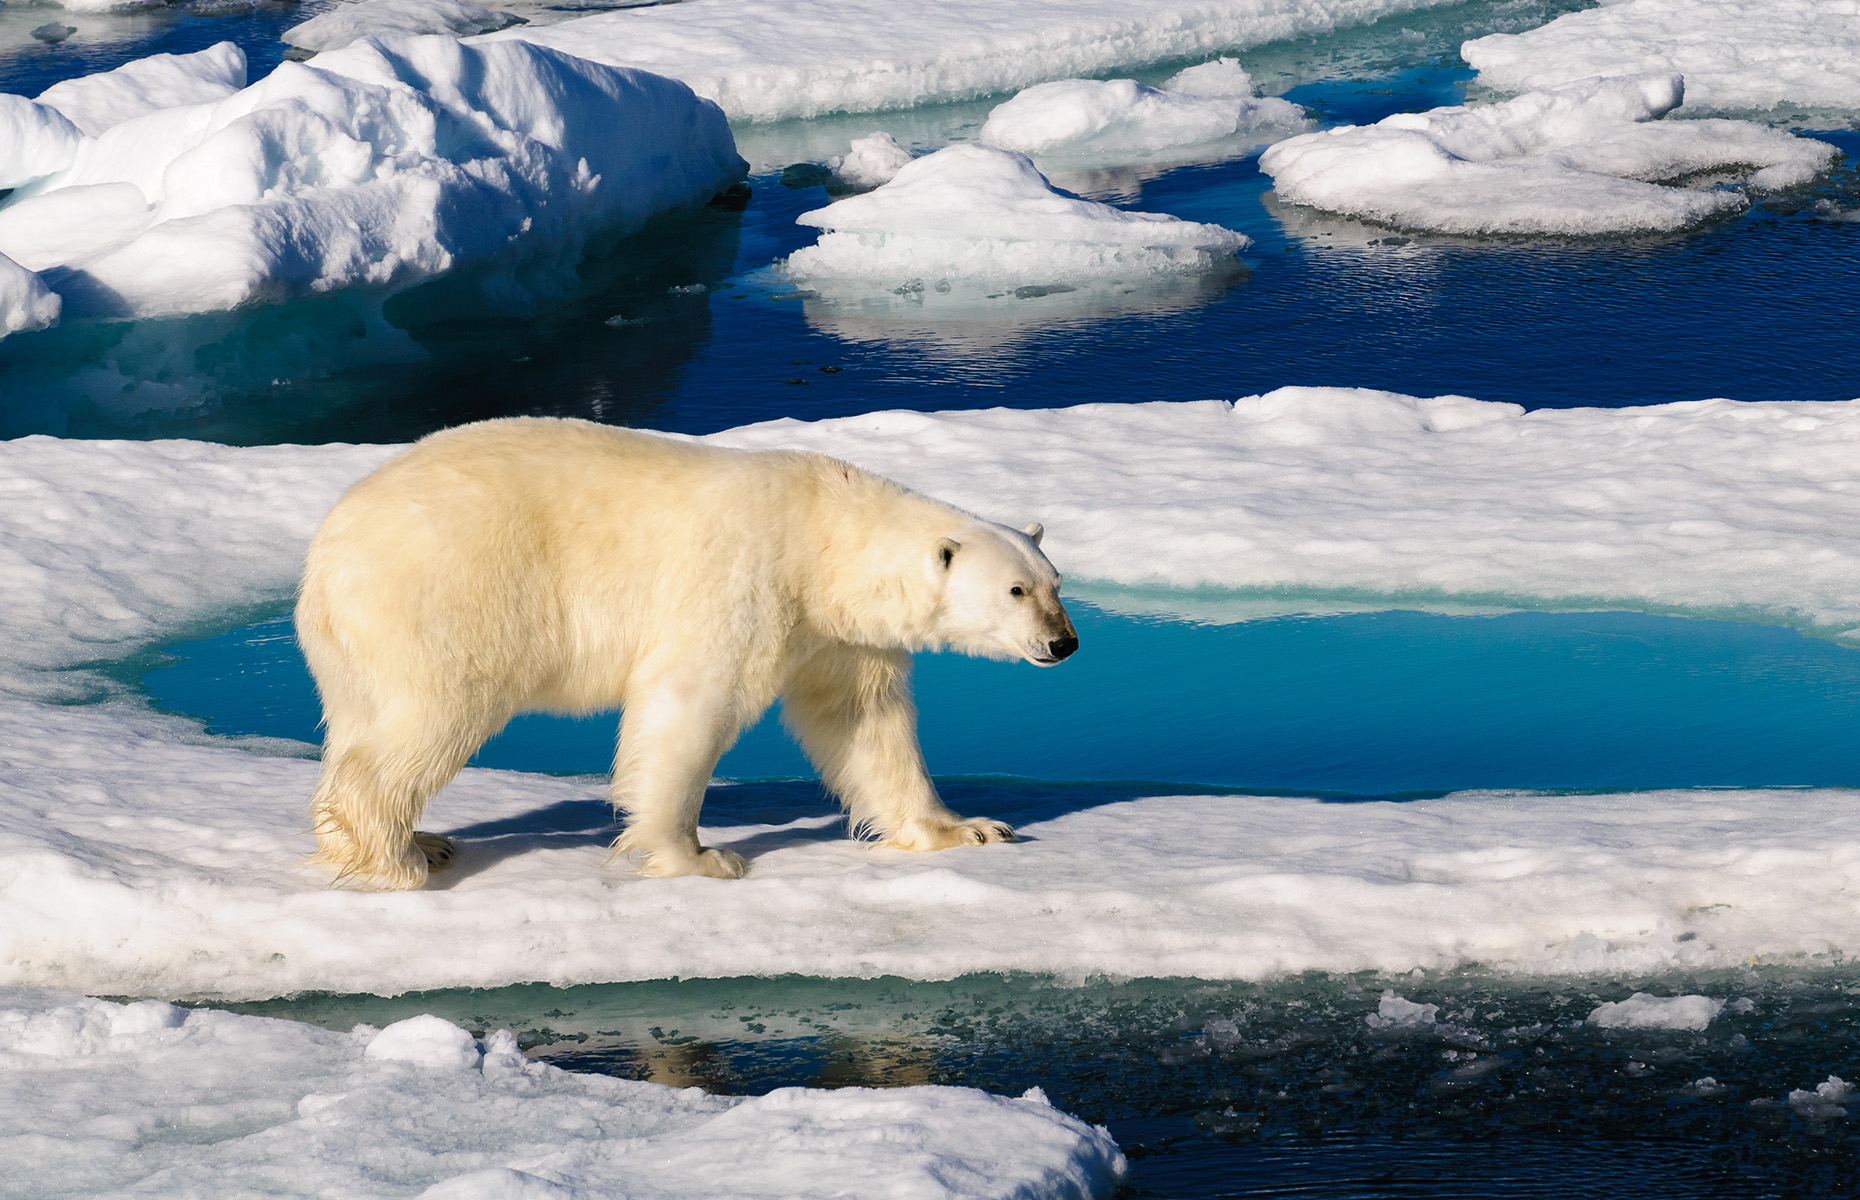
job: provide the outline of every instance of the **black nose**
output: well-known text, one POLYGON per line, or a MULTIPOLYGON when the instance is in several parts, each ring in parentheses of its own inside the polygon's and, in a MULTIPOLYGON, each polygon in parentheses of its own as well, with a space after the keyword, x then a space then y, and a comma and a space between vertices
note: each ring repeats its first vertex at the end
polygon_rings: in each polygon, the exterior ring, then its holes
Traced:
POLYGON ((1055 660, 1062 660, 1068 657, 1076 651, 1079 645, 1078 638, 1071 633, 1049 642, 1049 652, 1055 660))

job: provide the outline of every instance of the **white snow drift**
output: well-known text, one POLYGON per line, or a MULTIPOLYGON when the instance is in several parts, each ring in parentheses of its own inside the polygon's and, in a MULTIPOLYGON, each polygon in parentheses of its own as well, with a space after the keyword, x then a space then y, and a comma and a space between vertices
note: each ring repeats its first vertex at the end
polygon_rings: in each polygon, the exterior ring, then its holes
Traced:
MULTIPOLYGON (((36 437, 0 444, 0 647, 0 982, 119 994, 243 996, 756 973, 938 977, 997 970, 1251 978, 1301 970, 1445 968, 1476 961, 1502 971, 1656 970, 1851 953, 1860 918, 1860 793, 1848 790, 1704 791, 1582 796, 1487 793, 1347 808, 1297 797, 1152 797, 1027 815, 1025 843, 923 856, 868 850, 844 839, 834 817, 712 805, 708 842, 737 847, 755 863, 746 881, 644 880, 608 857, 601 783, 469 770, 436 801, 429 827, 466 832, 461 864, 428 892, 386 895, 334 890, 303 860, 312 846, 302 820, 317 764, 211 738, 126 699, 92 707, 60 703, 109 687, 100 676, 62 668, 124 660, 151 644, 287 602, 310 531, 342 490, 392 452, 384 447, 225 447, 196 443, 75 442, 36 437), (586 804, 595 824, 569 832, 525 814, 586 804)), ((1860 633, 1860 403, 1696 403, 1621 410, 1554 410, 1338 390, 1290 389, 1237 402, 1089 406, 1052 412, 886 413, 813 424, 781 420, 716 436, 724 444, 825 449, 992 516, 1047 522, 1046 548, 1072 580, 1571 603, 1774 615, 1838 634, 1860 633)))
POLYGON ((733 119, 766 120, 908 107, 1007 93, 1044 80, 1091 75, 1318 33, 1449 2, 1445 0, 1327 0, 1322 5, 1271 0, 1025 0, 1007 5, 988 0, 931 0, 905 5, 879 0, 696 0, 691 2, 594 15, 545 27, 529 27, 486 36, 525 39, 600 62, 637 67, 684 80, 700 94, 718 101, 733 119))
POLYGON ((1218 142, 1260 144, 1309 128, 1305 111, 1284 99, 1256 97, 1251 78, 1231 59, 1220 59, 1179 73, 1157 89, 1127 79, 1105 80, 1067 79, 1034 85, 992 110, 978 136, 986 144, 1034 156, 1107 163, 1138 162, 1174 151, 1218 142))
POLYGON ((888 290, 904 287, 949 289, 951 284, 1044 285, 1208 272, 1229 261, 1250 239, 1221 227, 1185 221, 1165 215, 1134 212, 1056 192, 1027 158, 1010 152, 964 142, 905 164, 884 187, 799 216, 798 222, 827 230, 816 245, 796 251, 787 261, 788 274, 804 283, 856 280, 888 290))
POLYGON ((298 1197, 430 1197, 434 1200, 573 1200, 578 1197, 861 1196, 913 1197, 1102 1197, 1114 1190, 1125 1164, 1108 1135, 1055 1110, 1034 1094, 1015 1100, 961 1088, 782 1090, 749 1099, 565 1071, 526 1060, 507 1030, 481 1040, 432 1015, 341 1033, 289 1021, 177 1008, 156 999, 125 1005, 54 992, 0 988, 0 1170, 13 1197, 49 1198, 109 1194, 298 1197))
POLYGON ((1745 207, 1748 199, 1736 191, 1666 186, 1653 182, 1730 169, 1747 170, 1751 190, 1772 190, 1807 182, 1828 165, 1834 147, 1746 122, 1723 120, 1659 121, 1683 101, 1684 83, 1676 74, 1591 79, 1484 107, 1451 107, 1387 118, 1370 127, 1345 126, 1288 139, 1262 153, 1260 165, 1284 200, 1402 228, 1468 235, 1541 233, 1588 235, 1681 229, 1745 207))
POLYGON ((673 80, 598 65, 522 43, 475 47, 432 37, 361 43, 306 64, 288 63, 246 88, 242 55, 229 44, 188 56, 162 56, 50 89, 36 101, 0 96, 0 185, 19 188, 0 210, 0 250, 63 298, 63 317, 141 317, 215 311, 362 286, 384 293, 469 265, 506 272, 573 262, 590 233, 629 231, 668 208, 705 202, 743 171, 721 111, 673 80))
POLYGON ((1661 71, 1683 74, 1688 112, 1766 111, 1785 105, 1838 109, 1860 108, 1860 4, 1853 0, 1620 0, 1561 17, 1542 27, 1519 34, 1494 34, 1465 43, 1460 51, 1484 84, 1510 92, 1553 87, 1589 76, 1661 71))
POLYGON ((523 23, 522 18, 507 10, 487 8, 461 0, 356 0, 329 9, 285 31, 280 37, 286 44, 311 51, 336 50, 368 36, 449 34, 458 37, 492 32, 523 23))

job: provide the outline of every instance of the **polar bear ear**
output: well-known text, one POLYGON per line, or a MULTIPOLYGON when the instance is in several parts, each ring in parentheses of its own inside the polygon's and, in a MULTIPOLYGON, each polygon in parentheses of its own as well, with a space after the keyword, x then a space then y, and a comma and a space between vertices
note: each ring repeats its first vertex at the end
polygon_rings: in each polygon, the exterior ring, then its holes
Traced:
POLYGON ((947 570, 951 566, 955 552, 960 548, 960 543, 951 538, 941 538, 938 544, 938 559, 942 567, 947 570))
POLYGON ((1025 527, 1022 531, 1036 546, 1040 545, 1044 532, 1042 523, 1035 522, 1025 527))

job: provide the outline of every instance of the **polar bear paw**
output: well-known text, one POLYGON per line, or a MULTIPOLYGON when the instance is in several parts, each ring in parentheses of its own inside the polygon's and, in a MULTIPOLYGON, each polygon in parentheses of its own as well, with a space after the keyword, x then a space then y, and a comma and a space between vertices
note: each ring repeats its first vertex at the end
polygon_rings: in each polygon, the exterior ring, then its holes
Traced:
MULTIPOLYGON (((747 873, 748 865, 741 856, 730 850, 715 848, 702 848, 694 855, 655 851, 645 852, 644 860, 639 869, 641 874, 650 877, 670 877, 694 875, 720 879, 739 879, 747 873)), ((620 846, 622 852, 632 851, 634 847, 620 846)))
POLYGON ((415 831, 412 835, 414 844, 424 857, 429 870, 441 870, 451 865, 457 854, 457 844, 451 838, 422 831, 415 831))
POLYGON ((1010 842, 1018 840, 1014 830, 1003 822, 985 818, 961 819, 952 816, 946 819, 931 819, 911 821, 885 844, 892 847, 916 851, 934 851, 959 846, 977 846, 1000 842, 1010 842))

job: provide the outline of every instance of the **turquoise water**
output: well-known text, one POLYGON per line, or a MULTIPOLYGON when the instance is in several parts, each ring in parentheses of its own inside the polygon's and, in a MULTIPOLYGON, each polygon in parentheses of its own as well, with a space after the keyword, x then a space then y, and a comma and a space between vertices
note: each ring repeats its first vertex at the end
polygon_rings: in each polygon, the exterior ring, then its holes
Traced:
MULTIPOLYGON (((1860 651, 1771 626, 1614 612, 1454 616, 1405 611, 1281 617, 1218 625, 1126 614, 1074 601, 1082 649, 1053 670, 942 655, 919 655, 915 683, 923 745, 933 771, 942 775, 1005 775, 1051 780, 1146 781, 1367 795, 1494 787, 1601 789, 1687 786, 1860 784, 1860 651)), ((166 648, 174 661, 145 672, 141 682, 161 706, 203 718, 212 732, 316 740, 320 709, 286 617, 166 648)), ((585 718, 522 716, 478 753, 477 765, 531 771, 598 774, 611 765, 617 714, 585 718)), ((724 778, 759 779, 813 774, 774 716, 748 732, 717 768, 724 778)))

